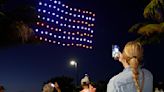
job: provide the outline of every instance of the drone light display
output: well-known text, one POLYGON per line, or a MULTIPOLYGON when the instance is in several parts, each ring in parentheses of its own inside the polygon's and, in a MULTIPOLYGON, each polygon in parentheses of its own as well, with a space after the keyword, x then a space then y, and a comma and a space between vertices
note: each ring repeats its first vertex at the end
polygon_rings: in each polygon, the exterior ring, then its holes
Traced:
POLYGON ((38 21, 36 22, 35 31, 36 36, 39 40, 44 41, 55 44, 63 46, 67 46, 80 47, 89 49, 93 49, 94 32, 95 24, 95 13, 88 11, 71 7, 65 4, 60 1, 52 0, 47 0, 43 1, 39 1, 37 7, 37 15, 38 21))

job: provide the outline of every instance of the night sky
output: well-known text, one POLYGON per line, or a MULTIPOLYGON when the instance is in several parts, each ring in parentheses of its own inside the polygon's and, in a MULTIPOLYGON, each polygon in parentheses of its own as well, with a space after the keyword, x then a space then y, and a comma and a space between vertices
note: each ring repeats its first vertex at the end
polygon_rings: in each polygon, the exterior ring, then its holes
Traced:
MULTIPOLYGON (((143 8, 147 5, 149 0, 98 0, 63 0, 62 2, 74 7, 88 10, 96 13, 96 27, 94 33, 94 49, 92 50, 82 48, 70 47, 61 47, 51 44, 46 43, 40 44, 30 44, 24 45, 12 46, 5 48, 0 48, 0 84, 4 85, 6 89, 6 92, 40 92, 42 84, 46 81, 53 77, 62 76, 62 75, 69 76, 75 78, 75 69, 69 65, 69 62, 72 58, 78 62, 79 76, 79 84, 80 80, 86 72, 90 76, 91 80, 96 81, 102 80, 107 81, 113 76, 121 72, 123 68, 119 62, 113 60, 111 56, 111 50, 112 44, 118 44, 122 52, 123 47, 127 41, 134 40, 137 36, 134 34, 128 32, 129 28, 136 23, 147 21, 143 17, 143 8)), ((144 61, 144 67, 148 69, 153 73, 155 82, 164 81, 163 66, 162 51, 164 51, 164 42, 160 42, 162 43, 149 45, 145 46, 144 58, 143 63, 144 61)), ((18 5, 23 4, 30 4, 35 5, 35 2, 32 0, 22 0, 20 3, 20 0, 8 0, 8 9, 11 9, 18 5)))

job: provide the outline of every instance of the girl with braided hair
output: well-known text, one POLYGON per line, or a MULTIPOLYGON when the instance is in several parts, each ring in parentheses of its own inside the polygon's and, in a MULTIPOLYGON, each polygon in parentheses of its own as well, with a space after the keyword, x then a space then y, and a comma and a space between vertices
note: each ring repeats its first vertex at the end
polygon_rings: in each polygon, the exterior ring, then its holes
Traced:
POLYGON ((122 64, 124 68, 124 70, 120 73, 112 78, 110 80, 107 86, 107 92, 152 92, 153 90, 153 77, 151 73, 151 72, 146 69, 142 69, 140 66, 143 56, 143 50, 142 46, 139 42, 133 41, 131 41, 127 43, 124 48, 123 53, 119 53, 118 58, 117 58, 122 64))

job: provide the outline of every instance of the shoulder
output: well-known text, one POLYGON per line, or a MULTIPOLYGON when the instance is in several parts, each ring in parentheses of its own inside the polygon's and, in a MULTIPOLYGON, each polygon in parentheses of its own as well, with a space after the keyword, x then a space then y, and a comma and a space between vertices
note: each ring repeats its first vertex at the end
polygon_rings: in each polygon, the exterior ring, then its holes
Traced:
POLYGON ((153 77, 152 73, 148 70, 144 68, 141 70, 143 71, 146 78, 153 78, 153 77))
POLYGON ((124 71, 120 73, 111 78, 109 82, 112 82, 113 84, 114 85, 119 86, 132 82, 132 77, 131 76, 132 72, 130 71, 124 71))
POLYGON ((109 81, 107 85, 107 92, 115 92, 115 89, 116 91, 118 87, 116 83, 117 82, 115 82, 118 75, 117 75, 113 77, 109 80, 109 81))

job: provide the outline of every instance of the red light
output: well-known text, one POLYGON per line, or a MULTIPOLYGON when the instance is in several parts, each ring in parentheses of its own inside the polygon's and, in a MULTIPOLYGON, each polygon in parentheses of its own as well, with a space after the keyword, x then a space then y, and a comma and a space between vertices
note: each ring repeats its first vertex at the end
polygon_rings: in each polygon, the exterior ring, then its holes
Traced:
POLYGON ((56 43, 56 41, 53 41, 53 43, 56 43))
POLYGON ((95 17, 95 14, 93 14, 93 17, 95 17))
POLYGON ((38 25, 41 23, 37 22, 37 26, 38 25))
POLYGON ((58 28, 56 28, 55 31, 58 31, 58 28))
POLYGON ((80 8, 78 11, 79 12, 81 12, 80 8))
POLYGON ((77 23, 80 23, 80 21, 77 21, 77 23))
POLYGON ((42 23, 41 26, 44 26, 44 23, 42 23))
POLYGON ((51 31, 52 30, 55 28, 51 27, 51 31))

